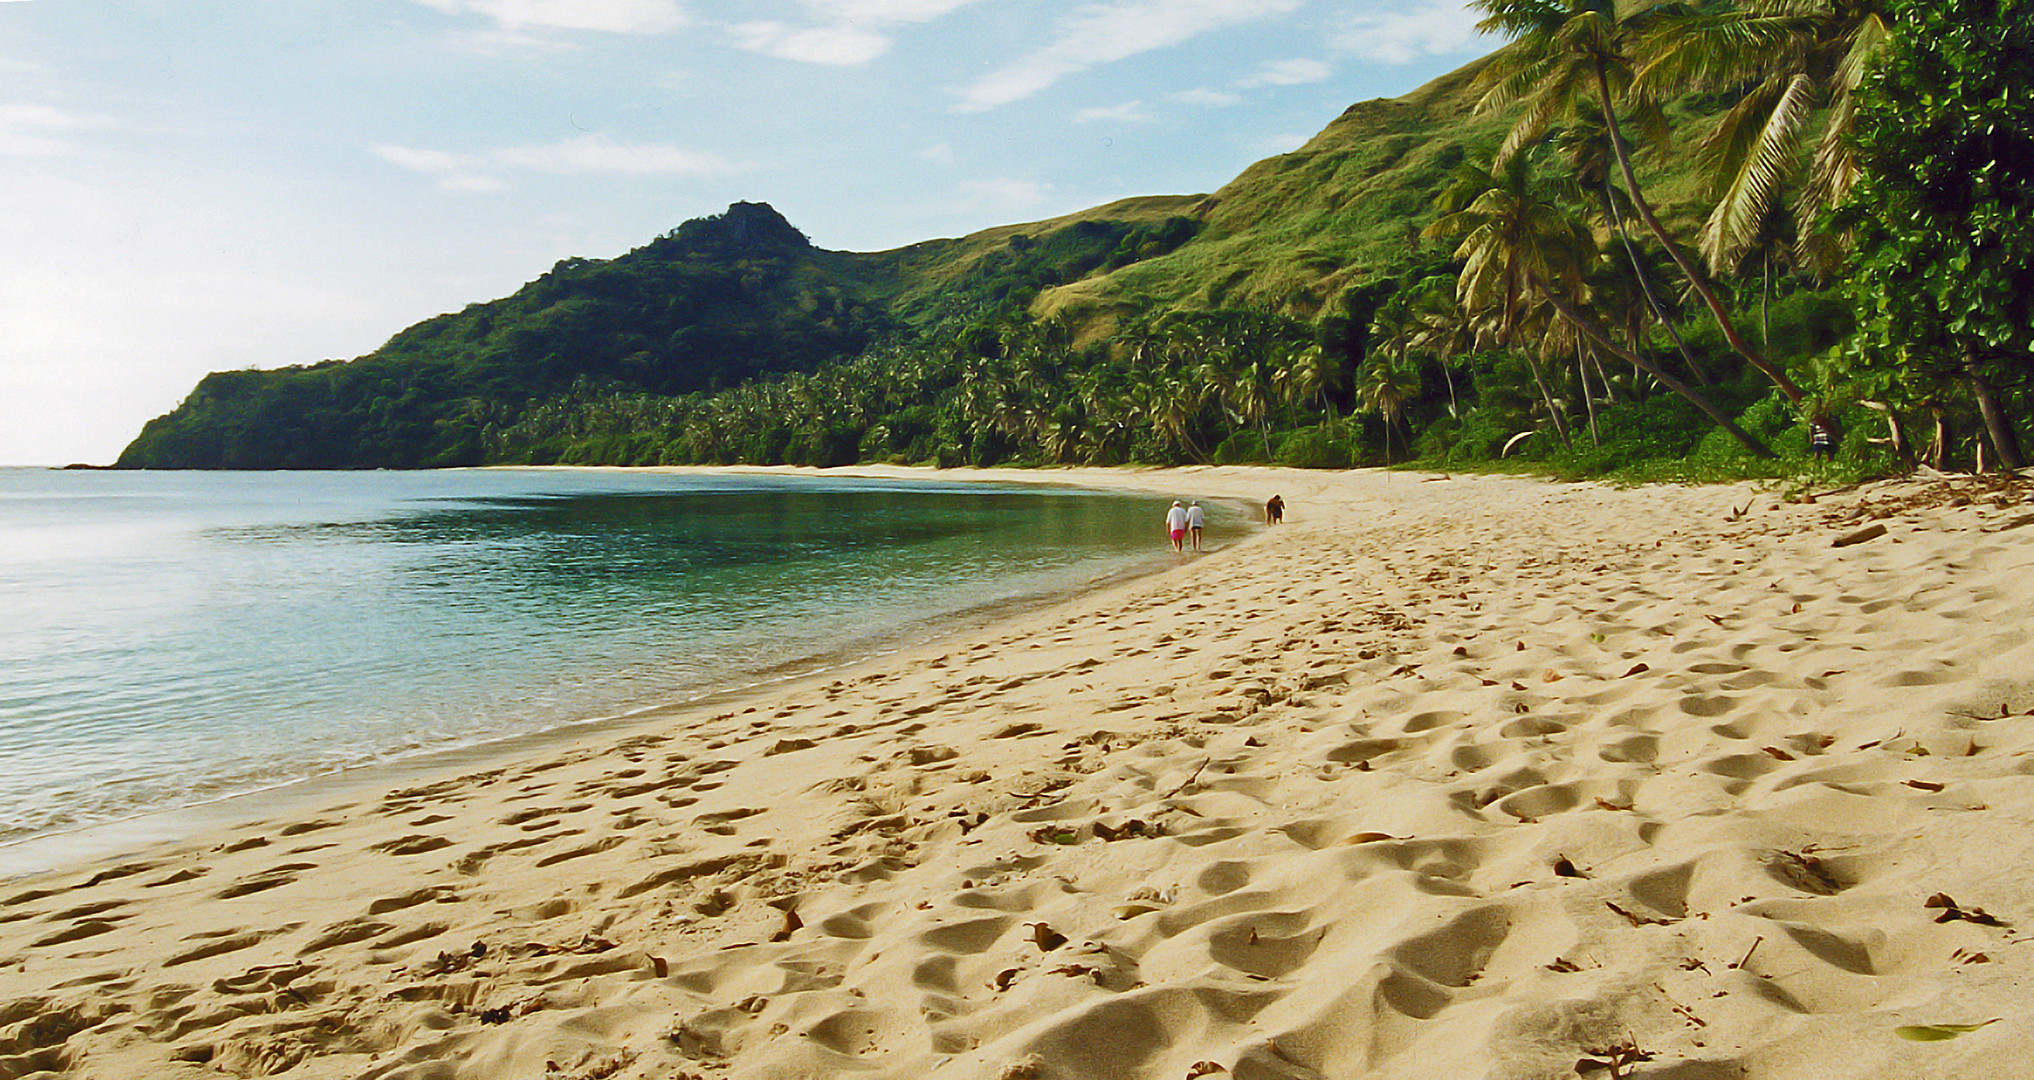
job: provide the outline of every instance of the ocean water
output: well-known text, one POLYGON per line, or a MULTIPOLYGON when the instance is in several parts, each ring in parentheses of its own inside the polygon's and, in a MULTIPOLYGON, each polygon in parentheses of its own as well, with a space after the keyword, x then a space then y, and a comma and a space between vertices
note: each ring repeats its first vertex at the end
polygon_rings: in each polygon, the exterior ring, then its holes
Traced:
MULTIPOLYGON (((277 474, 114 473, 0 469, 0 842, 209 801, 334 771, 605 718, 821 669, 946 631, 1003 606, 1037 600, 1171 563, 1160 526, 1166 499, 1053 488, 837 478, 538 470, 277 474)), ((1217 506, 1212 531, 1241 524, 1241 513, 1217 506)))

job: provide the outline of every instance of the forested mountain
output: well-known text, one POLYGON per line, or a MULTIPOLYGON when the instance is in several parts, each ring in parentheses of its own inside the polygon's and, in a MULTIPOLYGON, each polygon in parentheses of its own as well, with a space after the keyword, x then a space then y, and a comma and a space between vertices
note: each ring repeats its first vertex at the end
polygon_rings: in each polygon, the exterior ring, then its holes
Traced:
POLYGON ((614 260, 567 259, 512 295, 418 323, 358 360, 209 374, 174 412, 150 422, 118 460, 123 468, 335 468, 444 466, 492 461, 481 435, 511 425, 531 407, 576 390, 670 395, 709 392, 789 372, 813 372, 860 355, 876 341, 898 346, 1027 312, 1062 323, 1083 341, 1109 334, 1125 319, 1148 320, 1169 312, 1245 307, 1309 318, 1352 282, 1401 270, 1414 252, 1420 208, 1465 148, 1445 134, 1493 145, 1497 126, 1468 120, 1462 88, 1473 67, 1398 100, 1358 104, 1300 151, 1261 163, 1215 195, 1135 198, 1076 214, 873 254, 818 250, 768 205, 740 203, 714 218, 691 221, 614 260))
POLYGON ((1402 98, 1355 104, 1302 148, 1255 164, 1214 194, 1134 198, 1068 216, 868 254, 820 250, 767 205, 740 203, 610 260, 569 259, 513 295, 419 323, 355 361, 208 375, 176 410, 147 424, 118 465, 153 468, 360 468, 512 463, 1169 463, 1264 460, 1329 467, 1417 458, 1440 467, 1518 457, 1582 476, 1781 475, 1805 467, 1811 421, 1853 475, 1915 462, 2019 465, 2034 427, 2034 364, 2021 311, 2034 252, 2034 160, 2015 80, 2034 80, 2034 27, 1994 0, 1836 2, 1769 0, 1611 7, 1596 0, 1477 0, 1507 46, 1402 98), (1995 25, 1988 37, 1927 31, 1944 20, 1995 25))

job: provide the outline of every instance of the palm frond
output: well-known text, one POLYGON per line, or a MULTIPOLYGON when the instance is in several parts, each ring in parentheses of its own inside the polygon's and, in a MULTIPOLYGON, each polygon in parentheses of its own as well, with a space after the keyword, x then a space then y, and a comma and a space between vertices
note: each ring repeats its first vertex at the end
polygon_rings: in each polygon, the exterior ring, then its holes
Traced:
POLYGON ((1628 143, 1636 143, 1649 146, 1661 146, 1669 140, 1672 126, 1665 112, 1655 100, 1643 97, 1627 97, 1622 127, 1628 143))
POLYGON ((1798 69, 1813 42, 1798 19, 1763 17, 1741 10, 1707 12, 1666 20, 1642 36, 1636 50, 1640 60, 1634 90, 1647 96, 1667 96, 1683 90, 1710 91, 1728 89, 1767 78, 1773 73, 1798 69))
POLYGON ((1739 255, 1755 238, 1774 202, 1774 197, 1800 158, 1800 131, 1814 108, 1814 82, 1805 75, 1796 75, 1757 131, 1737 169, 1730 175, 1716 210, 1702 226, 1702 256, 1716 272, 1735 264, 1739 255))
POLYGON ((1744 4, 1745 9, 1763 16, 1775 18, 1816 19, 1827 21, 1836 13, 1836 4, 1829 0, 1747 0, 1744 4))
POLYGON ((1713 126, 1697 146, 1695 157, 1702 170, 1709 178, 1709 196, 1713 201, 1722 199, 1758 143, 1762 130, 1786 93, 1788 84, 1782 80, 1758 85, 1717 118, 1713 126))
POLYGON ((1807 180, 1801 194, 1801 205, 1807 209, 1810 221, 1816 214, 1840 204, 1863 173, 1850 137, 1855 113, 1855 98, 1845 93, 1832 103, 1824 129, 1811 158, 1807 180))
POLYGON ((1471 7, 1486 14, 1476 25, 1480 32, 1519 37, 1548 30, 1567 18, 1567 6, 1559 0, 1472 0, 1471 7))
POLYGON ((1805 231, 1797 238, 1794 246, 1793 257, 1796 264, 1819 280, 1825 280, 1839 269, 1852 242, 1849 231, 1820 225, 1805 231))
POLYGON ((1509 131, 1496 153, 1496 162, 1500 164, 1507 162, 1521 150, 1538 141, 1569 106, 1568 79, 1562 78, 1558 83, 1540 86, 1509 131))
POLYGON ((1846 47, 1830 78, 1839 96, 1846 95, 1858 86, 1892 33, 1887 17, 1881 13, 1871 13, 1858 21, 1847 36, 1846 47))
POLYGON ((1533 94, 1537 86, 1545 80, 1554 63, 1554 57, 1510 47, 1480 73, 1476 85, 1482 89, 1475 111, 1480 114, 1503 110, 1533 94), (1485 85, 1484 75, 1491 76, 1485 85))

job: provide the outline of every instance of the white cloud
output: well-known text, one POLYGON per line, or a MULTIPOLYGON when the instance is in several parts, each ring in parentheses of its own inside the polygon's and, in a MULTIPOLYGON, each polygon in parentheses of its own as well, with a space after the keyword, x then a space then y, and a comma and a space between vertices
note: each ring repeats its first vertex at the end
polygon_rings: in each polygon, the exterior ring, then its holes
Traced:
POLYGON ((919 159, 943 165, 951 165, 956 163, 957 155, 951 144, 944 142, 920 149, 916 154, 919 159))
POLYGON ((397 167, 435 177, 439 188, 450 191, 487 193, 506 190, 509 185, 496 174, 506 168, 561 174, 605 173, 631 175, 716 176, 742 171, 743 165, 718 156, 660 144, 619 143, 601 135, 588 135, 548 145, 498 148, 475 155, 381 144, 369 147, 372 153, 397 167))
POLYGON ((1323 82, 1333 74, 1333 68, 1325 62, 1308 59, 1289 59, 1269 63, 1255 75, 1240 81, 1235 85, 1246 89, 1267 86, 1289 86, 1323 82))
POLYGON ((1239 104, 1243 99, 1241 95, 1232 92, 1205 88, 1197 88, 1167 94, 1167 100, 1183 104, 1207 107, 1227 107, 1239 104))
POLYGON ((1142 102, 1133 100, 1113 107, 1097 107, 1080 110, 1073 117, 1074 122, 1081 123, 1108 121, 1128 123, 1149 121, 1152 117, 1144 110, 1142 102))
POLYGON ((845 24, 820 27, 799 28, 776 22, 754 22, 730 26, 729 31, 742 48, 781 59, 807 63, 841 66, 859 65, 875 59, 889 49, 890 39, 880 34, 845 24))
POLYGON ((507 190, 506 182, 487 174, 489 163, 484 156, 457 154, 442 151, 378 144, 369 148, 372 153, 399 168, 436 177, 438 187, 448 191, 471 192, 493 192, 507 190))
POLYGON ((111 118, 73 113, 46 105, 19 103, 0 105, 0 157, 50 157, 70 153, 77 148, 68 136, 88 130, 101 130, 115 126, 111 118))
POLYGON ((822 16, 840 20, 890 25, 929 22, 978 0, 806 0, 806 6, 822 16))
POLYGON ((663 34, 677 29, 690 22, 686 11, 673 0, 416 0, 426 6, 453 15, 479 15, 493 19, 502 29, 512 32, 528 29, 587 30, 624 34, 663 34))
POLYGON ((1354 16, 1332 42, 1338 50, 1373 62, 1396 65, 1409 64, 1429 56, 1444 56, 1484 47, 1478 40, 1481 35, 1475 26, 1483 15, 1460 0, 1429 0, 1408 9, 1381 15, 1354 16))
POLYGON ((727 28, 740 47, 779 59, 835 66, 852 66, 870 62, 888 51, 892 39, 880 31, 904 25, 931 21, 978 0, 804 0, 804 5, 817 25, 798 26, 778 21, 756 21, 731 25, 727 28))
POLYGON ((962 89, 958 109, 963 112, 981 112, 1027 98, 1080 71, 1182 43, 1204 33, 1296 10, 1305 0, 1117 0, 1080 8, 1060 23, 1057 39, 962 89))

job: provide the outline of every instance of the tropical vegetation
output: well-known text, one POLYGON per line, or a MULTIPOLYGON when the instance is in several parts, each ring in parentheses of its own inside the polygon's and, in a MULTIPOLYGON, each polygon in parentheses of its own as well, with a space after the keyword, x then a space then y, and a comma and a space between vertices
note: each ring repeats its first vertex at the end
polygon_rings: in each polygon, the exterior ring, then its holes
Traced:
POLYGON ((1747 0, 1670 4, 1585 0, 1476 0, 1498 52, 1400 99, 1357 104, 1299 150, 1256 164, 1214 195, 1132 199, 1067 217, 873 254, 823 251, 767 206, 741 203, 612 260, 569 259, 512 296, 417 324, 359 360, 209 375, 174 412, 151 423, 121 458, 122 466, 224 468, 405 467, 501 463, 1183 463, 1272 461, 1315 468, 1416 461, 1431 467, 1518 467, 1626 478, 1875 473, 1911 465, 2020 467, 2034 426, 2034 16, 2017 0, 1747 0), (1819 418, 1844 433, 1837 465, 1808 465, 1806 427, 1819 418))

